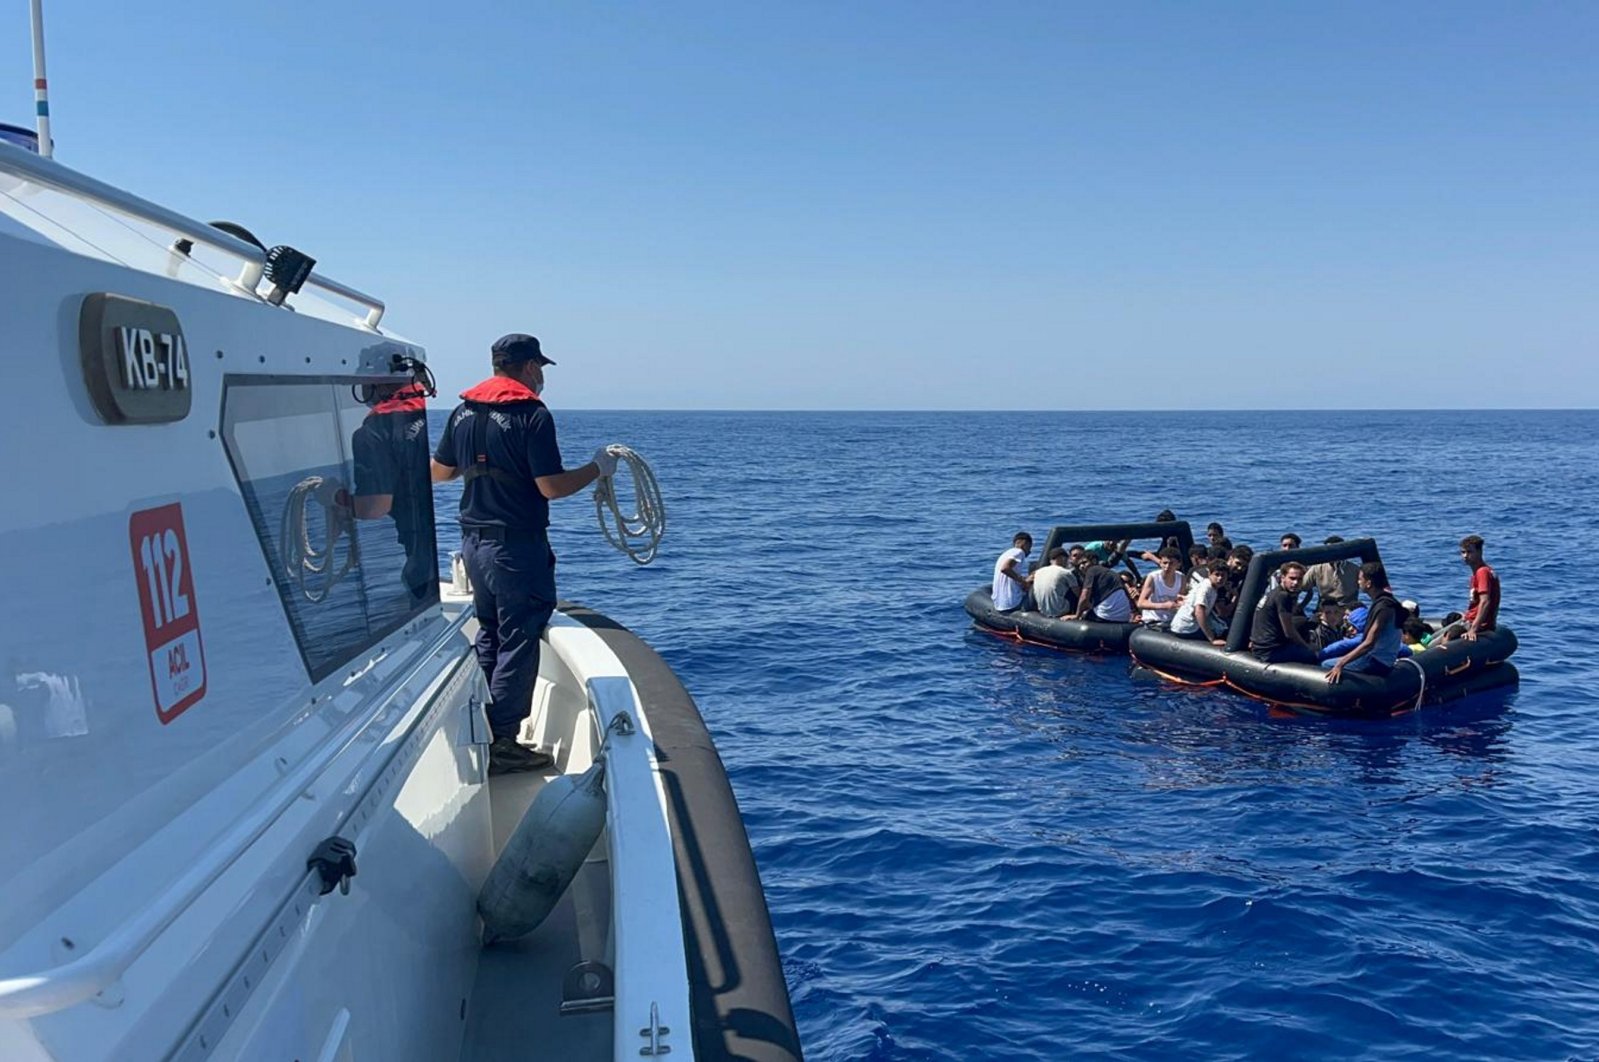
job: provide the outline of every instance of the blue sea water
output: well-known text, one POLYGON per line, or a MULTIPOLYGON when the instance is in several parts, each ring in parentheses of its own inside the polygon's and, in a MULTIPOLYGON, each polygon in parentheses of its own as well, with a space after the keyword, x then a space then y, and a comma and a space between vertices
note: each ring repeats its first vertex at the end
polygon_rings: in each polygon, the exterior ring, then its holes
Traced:
MULTIPOLYGON (((807 1056, 814 1060, 1055 1059, 1071 1053, 1118 1058, 1591 1058, 1599 1055, 1599 720, 1587 629, 1596 590, 1587 553, 1599 537, 1599 412, 1123 413, 729 413, 559 412, 562 445, 574 465, 600 442, 625 441, 651 460, 668 499, 671 526, 658 561, 641 569, 604 545, 586 494, 554 505, 560 592, 622 620, 661 650, 695 696, 729 770, 760 866, 807 1056), (1231 693, 1183 691, 1131 675, 1127 659, 1087 659, 1011 644, 973 630, 960 605, 1018 528, 1040 534, 1054 523, 1147 518, 1169 506, 1197 526, 1220 519, 1235 542, 1272 545, 1282 532, 1376 536, 1398 591, 1434 614, 1465 605, 1467 573, 1454 549, 1461 534, 1482 533, 1504 587, 1503 618, 1520 636, 1520 689, 1375 723, 1278 716, 1231 693)), ((441 497, 441 549, 456 534, 441 497)))

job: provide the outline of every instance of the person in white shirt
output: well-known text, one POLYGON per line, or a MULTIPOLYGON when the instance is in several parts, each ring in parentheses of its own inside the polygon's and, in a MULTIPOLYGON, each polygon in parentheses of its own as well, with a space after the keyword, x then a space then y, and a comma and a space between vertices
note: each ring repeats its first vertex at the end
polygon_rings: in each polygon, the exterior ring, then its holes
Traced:
POLYGON ((991 591, 994 607, 1001 612, 1013 611, 1024 604, 1030 581, 1023 567, 1023 562, 1030 553, 1033 545, 1030 533, 1018 532, 1013 538, 1013 546, 1001 554, 995 565, 991 591))
POLYGON ((1210 614, 1216 600, 1218 590, 1227 581, 1227 569, 1220 565, 1214 565, 1204 578, 1195 579, 1188 593, 1172 618, 1170 629, 1173 634, 1183 638, 1197 640, 1211 640, 1218 645, 1226 644, 1224 640, 1212 638, 1218 626, 1210 614))
POLYGON ((1174 613, 1180 607, 1184 579, 1181 569, 1182 553, 1178 548, 1168 546, 1160 549, 1156 555, 1160 569, 1146 576, 1139 591, 1136 606, 1142 610, 1140 619, 1145 623, 1168 626, 1174 613))
POLYGON ((1046 617, 1058 618, 1072 610, 1081 587, 1076 572, 1069 566, 1067 550, 1057 547, 1050 550, 1048 564, 1031 575, 1033 596, 1037 610, 1046 617))

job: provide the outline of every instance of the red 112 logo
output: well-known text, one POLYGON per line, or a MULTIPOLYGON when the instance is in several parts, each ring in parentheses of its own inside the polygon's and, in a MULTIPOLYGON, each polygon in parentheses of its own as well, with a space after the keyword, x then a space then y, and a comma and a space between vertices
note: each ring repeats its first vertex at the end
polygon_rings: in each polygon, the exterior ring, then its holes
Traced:
POLYGON ((131 514, 129 531, 156 712, 165 725, 204 697, 206 689, 205 662, 181 505, 176 503, 131 514))

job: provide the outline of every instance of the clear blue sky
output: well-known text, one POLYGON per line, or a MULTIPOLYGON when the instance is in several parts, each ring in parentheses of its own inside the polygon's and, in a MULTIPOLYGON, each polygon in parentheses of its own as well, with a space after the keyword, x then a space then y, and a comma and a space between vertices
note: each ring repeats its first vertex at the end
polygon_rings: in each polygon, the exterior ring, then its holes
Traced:
MULTIPOLYGON (((700 4, 228 3, 45 0, 52 109, 60 161, 194 216, 228 218, 315 255, 325 273, 386 298, 394 328, 426 346, 451 391, 482 376, 488 342, 506 330, 534 331, 555 359, 549 398, 556 407, 736 408, 1310 408, 1599 405, 1599 3, 700 4)), ((27 4, 15 0, 0 18, 0 120, 32 120, 27 4)))

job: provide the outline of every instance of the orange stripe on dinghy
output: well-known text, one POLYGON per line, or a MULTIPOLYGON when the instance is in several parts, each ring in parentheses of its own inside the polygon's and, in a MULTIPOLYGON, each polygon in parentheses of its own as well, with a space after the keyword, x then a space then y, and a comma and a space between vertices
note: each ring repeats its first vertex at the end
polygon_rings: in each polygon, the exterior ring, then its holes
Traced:
POLYGON ((1165 672, 1141 660, 1134 655, 1133 658, 1134 662, 1152 672, 1162 679, 1181 686, 1199 688, 1207 688, 1216 686, 1226 682, 1225 677, 1204 681, 1186 679, 1165 672))
MULTIPOLYGON (((1264 695, 1255 693, 1239 686, 1224 677, 1227 686, 1238 693, 1269 705, 1300 709, 1325 715, 1334 713, 1338 710, 1322 705, 1309 704, 1301 702, 1277 700, 1264 695)), ((1411 699, 1407 697, 1404 701, 1400 701, 1401 707, 1388 709, 1391 717, 1405 714, 1416 709, 1401 706, 1411 699)))
MULTIPOLYGON (((1203 681, 1186 679, 1163 671, 1132 654, 1134 662, 1152 672, 1162 679, 1180 686, 1195 688, 1207 688, 1223 685, 1234 692, 1272 707, 1296 709, 1325 715, 1337 711, 1324 705, 1275 699, 1240 686, 1225 675, 1213 680, 1203 681)), ((1412 699, 1408 697, 1398 707, 1387 709, 1392 718, 1418 709, 1402 707, 1412 699)))
POLYGON ((1249 690, 1239 686, 1224 675, 1221 681, 1230 689, 1240 694, 1263 703, 1277 707, 1295 708, 1325 714, 1330 710, 1326 706, 1290 701, 1278 700, 1249 690))

